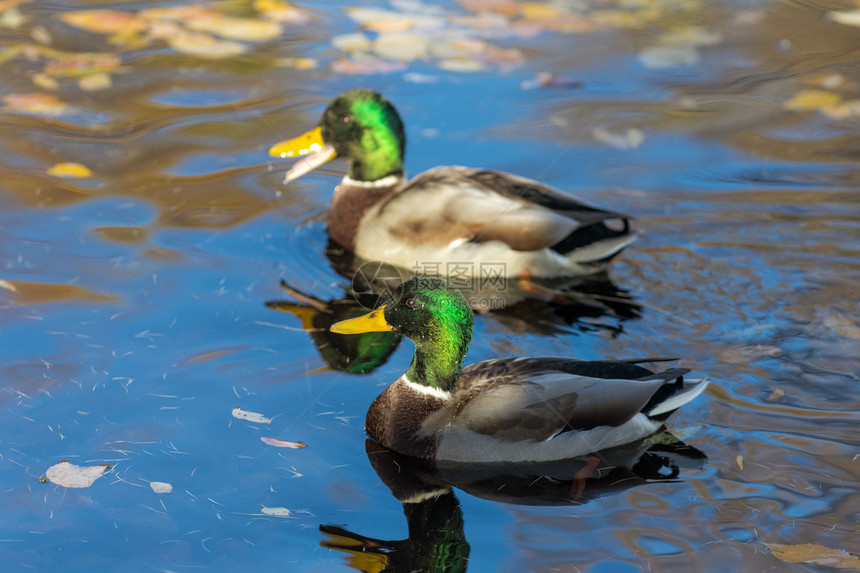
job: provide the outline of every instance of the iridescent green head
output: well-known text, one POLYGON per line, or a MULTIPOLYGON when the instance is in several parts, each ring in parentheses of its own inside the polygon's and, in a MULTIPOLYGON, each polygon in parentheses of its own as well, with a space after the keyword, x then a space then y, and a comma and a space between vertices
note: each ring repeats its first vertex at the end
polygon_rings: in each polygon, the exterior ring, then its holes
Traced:
POLYGON ((285 175, 285 184, 296 179, 337 156, 347 159, 350 165, 348 176, 355 181, 374 182, 391 175, 399 176, 403 174, 403 159, 405 148, 405 134, 400 116, 388 100, 373 90, 361 88, 346 91, 331 102, 324 112, 318 127, 302 135, 275 145, 269 151, 270 155, 278 157, 302 157, 285 175))
POLYGON ((473 312, 461 292, 441 278, 418 276, 403 283, 393 292, 390 300, 365 316, 338 323, 330 327, 333 332, 349 334, 373 331, 393 331, 412 339, 416 348, 412 364, 406 374, 410 381, 427 385, 443 390, 452 391, 471 340, 474 320, 473 312))
POLYGON ((331 102, 324 112, 320 125, 323 141, 333 146, 338 156, 346 158, 350 164, 349 178, 361 181, 374 181, 389 175, 402 175, 405 146, 405 135, 401 118, 391 103, 380 94, 372 90, 360 88, 345 92, 331 102))

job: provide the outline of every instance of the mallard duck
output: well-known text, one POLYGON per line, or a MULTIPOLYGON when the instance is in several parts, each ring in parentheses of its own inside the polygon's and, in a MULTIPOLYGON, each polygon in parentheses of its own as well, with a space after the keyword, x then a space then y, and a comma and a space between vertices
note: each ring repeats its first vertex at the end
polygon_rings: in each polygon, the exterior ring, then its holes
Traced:
POLYGON ((671 413, 703 392, 708 380, 683 381, 688 369, 674 368, 655 373, 631 361, 584 361, 561 357, 525 357, 488 360, 461 369, 472 336, 473 313, 462 294, 442 279, 422 276, 412 278, 394 290, 390 300, 364 316, 336 323, 330 328, 333 332, 348 334, 377 331, 394 331, 413 340, 416 350, 409 369, 374 400, 366 415, 366 430, 371 437, 386 448, 405 455, 442 462, 544 462, 570 458, 628 443, 656 433, 671 413))
POLYGON ((470 273, 475 277, 487 272, 512 277, 527 272, 538 278, 584 275, 604 271, 609 261, 636 238, 626 215, 603 210, 533 180, 498 171, 458 166, 435 167, 407 181, 403 168, 405 136, 400 115, 384 96, 369 89, 350 89, 328 104, 318 127, 305 134, 271 147, 270 156, 302 158, 286 173, 286 184, 339 155, 349 162, 349 170, 335 190, 329 214, 329 233, 334 241, 365 260, 383 260, 405 269, 421 269, 424 274, 470 273), (493 265, 491 272, 482 266, 493 265))

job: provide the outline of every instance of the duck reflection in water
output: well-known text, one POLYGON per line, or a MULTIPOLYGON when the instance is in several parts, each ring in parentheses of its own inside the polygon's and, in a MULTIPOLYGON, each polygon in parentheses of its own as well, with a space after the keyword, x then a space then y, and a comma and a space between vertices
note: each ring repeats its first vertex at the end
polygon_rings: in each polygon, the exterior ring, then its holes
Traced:
POLYGON ((350 567, 367 572, 466 571, 470 548, 464 532, 464 515, 452 488, 458 488, 471 495, 492 501, 520 505, 577 505, 648 483, 680 480, 682 468, 700 468, 707 458, 704 453, 679 441, 667 431, 644 440, 573 459, 541 464, 470 465, 456 464, 444 466, 395 453, 370 440, 365 441, 368 459, 380 478, 402 504, 407 523, 408 538, 399 540, 383 540, 355 533, 335 525, 321 525, 323 547, 343 552, 350 567))
POLYGON ((360 316, 376 305, 380 296, 371 292, 347 294, 343 297, 325 301, 303 293, 292 287, 282 280, 281 287, 294 301, 279 300, 265 302, 268 308, 292 314, 301 320, 303 329, 309 334, 323 359, 331 369, 353 374, 367 374, 386 362, 389 357, 398 346, 402 338, 399 334, 392 332, 365 333, 347 337, 330 332, 331 324, 360 316))
POLYGON ((417 266, 408 270, 380 261, 368 261, 354 255, 330 240, 325 253, 336 272, 351 282, 352 292, 362 295, 390 295, 398 285, 415 276, 422 275, 445 277, 451 285, 461 291, 472 309, 479 314, 487 313, 515 333, 553 334, 571 326, 580 330, 607 330, 616 335, 623 332, 623 322, 640 318, 643 309, 626 290, 616 285, 606 272, 577 277, 555 278, 536 278, 525 272, 513 277, 505 276, 489 265, 477 271, 464 262, 465 272, 457 275, 458 265, 417 266))

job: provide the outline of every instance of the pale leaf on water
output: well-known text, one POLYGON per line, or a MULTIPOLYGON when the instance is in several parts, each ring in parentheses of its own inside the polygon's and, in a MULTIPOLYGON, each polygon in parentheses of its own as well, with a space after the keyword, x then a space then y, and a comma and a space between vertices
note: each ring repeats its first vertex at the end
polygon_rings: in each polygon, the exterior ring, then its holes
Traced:
POLYGON ((845 25, 851 26, 860 27, 860 9, 856 9, 854 10, 832 11, 826 12, 827 18, 834 22, 845 25))
POLYGON ((785 562, 792 563, 809 563, 827 566, 835 568, 856 570, 860 569, 860 560, 858 556, 841 549, 836 549, 816 544, 809 543, 797 544, 765 543, 765 545, 775 557, 785 562))
POLYGON ((59 17, 61 21, 71 26, 91 32, 106 34, 120 32, 141 31, 148 25, 143 18, 133 13, 106 9, 88 10, 62 13, 59 17))
POLYGON ((295 449, 307 447, 307 444, 300 442, 293 442, 281 440, 276 438, 268 437, 261 437, 261 442, 262 441, 268 445, 275 447, 286 448, 291 448, 295 449))
POLYGON ((67 461, 62 461, 50 467, 46 472, 46 478, 55 484, 71 488, 83 488, 88 487, 108 470, 113 466, 108 464, 104 464, 93 466, 78 466, 67 461))
POLYGON ((246 41, 266 41, 279 37, 282 30, 280 24, 274 21, 223 16, 216 18, 203 18, 190 20, 184 24, 188 29, 201 32, 207 32, 226 39, 246 41))
POLYGON ((281 507, 270 507, 262 506, 261 513, 268 516, 281 517, 283 518, 290 517, 291 513, 287 508, 281 507))
POLYGON ((171 47, 178 52, 199 57, 209 59, 219 59, 231 57, 245 53, 248 49, 244 44, 229 40, 219 40, 205 33, 197 33, 187 32, 174 36, 168 37, 167 40, 171 47))
POLYGON ((171 493, 173 489, 172 483, 153 481, 149 483, 151 488, 155 493, 171 493))
POLYGON ((232 416, 235 418, 244 420, 255 423, 269 424, 271 423, 271 419, 259 413, 245 410, 240 407, 237 407, 232 410, 232 416))
POLYGON ((643 132, 637 128, 630 128, 621 133, 613 132, 603 127, 598 126, 592 129, 592 135, 595 140, 621 150, 635 150, 644 142, 645 136, 643 132))

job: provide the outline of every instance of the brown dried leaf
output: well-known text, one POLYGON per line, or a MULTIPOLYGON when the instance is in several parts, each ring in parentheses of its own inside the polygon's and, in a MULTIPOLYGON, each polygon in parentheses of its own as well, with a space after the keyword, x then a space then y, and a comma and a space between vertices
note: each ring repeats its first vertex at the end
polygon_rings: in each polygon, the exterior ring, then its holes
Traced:
POLYGON ((810 563, 843 569, 860 569, 860 557, 840 549, 835 549, 820 545, 811 543, 795 544, 765 543, 765 545, 775 557, 785 562, 792 563, 810 563))
POLYGON ((7 111, 11 113, 28 114, 53 117, 59 116, 68 111, 68 105, 60 100, 55 95, 38 93, 15 93, 2 96, 2 101, 7 111))
POLYGON ((64 76, 77 77, 93 73, 110 72, 119 68, 121 61, 118 55, 105 53, 60 53, 46 63, 43 72, 51 76, 64 76))

